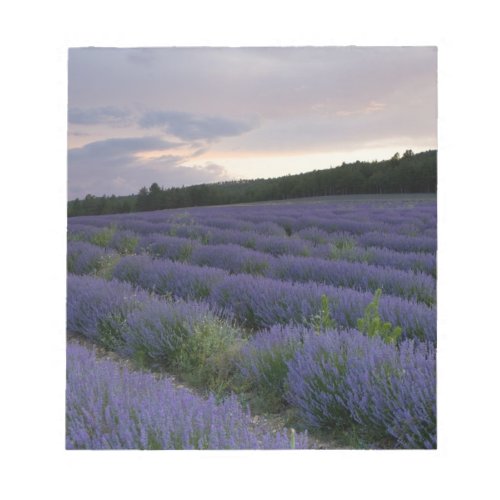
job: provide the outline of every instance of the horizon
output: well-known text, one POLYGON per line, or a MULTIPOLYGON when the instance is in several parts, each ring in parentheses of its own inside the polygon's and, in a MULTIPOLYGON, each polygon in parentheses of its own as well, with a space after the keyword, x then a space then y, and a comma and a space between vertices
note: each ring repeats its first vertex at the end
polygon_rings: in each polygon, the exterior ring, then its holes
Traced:
MULTIPOLYGON (((240 179, 218 180, 205 182, 203 183, 178 186, 179 185, 166 187, 154 181, 162 190, 166 190, 172 188, 182 189, 191 186, 195 186, 215 184, 236 183, 245 181, 250 182, 261 180, 268 181, 266 180, 276 179, 288 175, 299 175, 312 173, 321 170, 335 169, 345 165, 354 165, 358 160, 356 160, 348 163, 347 162, 337 165, 325 167, 324 169, 317 169, 301 172, 291 174, 279 175, 271 177, 261 177, 240 179)), ((137 196, 138 192, 142 187, 150 188, 151 184, 147 186, 141 186, 138 191, 126 194, 105 193, 100 195, 96 195, 91 193, 87 193, 81 198, 68 199, 68 202, 72 202, 78 199, 85 200, 85 196, 90 195, 97 198, 104 197, 122 197, 137 196)), ((402 158, 404 151, 402 152, 396 152, 390 157, 378 160, 359 160, 361 163, 374 163, 388 161, 396 154, 399 154, 402 158)), ((422 153, 425 153, 435 151, 437 152, 437 148, 435 149, 425 150, 416 152, 412 150, 415 155, 422 153)), ((353 196, 351 195, 343 195, 345 196, 353 196)), ((341 195, 334 195, 337 196, 343 196, 341 195)))
POLYGON ((280 48, 75 48, 69 50, 68 136, 68 200, 87 196, 128 196, 155 182, 165 188, 254 179, 267 179, 331 168, 357 161, 383 161, 410 148, 416 153, 437 149, 437 49, 432 47, 284 47, 280 48))

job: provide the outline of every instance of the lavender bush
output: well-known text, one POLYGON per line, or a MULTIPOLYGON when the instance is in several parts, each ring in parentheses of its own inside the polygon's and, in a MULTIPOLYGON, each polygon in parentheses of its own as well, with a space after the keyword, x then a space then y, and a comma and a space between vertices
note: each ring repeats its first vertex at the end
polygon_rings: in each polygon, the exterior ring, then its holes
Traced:
POLYGON ((69 274, 67 281, 67 330, 80 333, 95 341, 101 341, 106 334, 112 335, 112 329, 119 329, 129 312, 142 307, 144 303, 150 300, 149 294, 130 285, 116 280, 109 281, 89 276, 78 276, 69 274))
POLYGON ((228 320, 217 316, 205 303, 168 302, 151 300, 139 310, 132 311, 127 317, 122 333, 123 345, 120 350, 125 354, 132 357, 142 365, 166 368, 182 375, 194 384, 223 391, 231 384, 231 379, 236 369, 235 359, 243 341, 240 333, 228 320))
POLYGON ((436 448, 436 391, 435 348, 430 344, 404 340, 398 347, 387 343, 377 337, 367 337, 356 331, 346 331, 331 331, 321 335, 310 336, 295 356, 288 362, 287 397, 289 403, 298 408, 306 422, 313 427, 339 427, 351 425, 352 419, 360 424, 376 440, 391 439, 397 447, 410 448, 436 448))
POLYGON ((194 250, 190 262, 197 265, 214 267, 226 270, 233 273, 266 274, 272 260, 269 255, 232 244, 218 245, 200 246, 194 250))
POLYGON ((428 236, 410 236, 373 232, 367 232, 360 236, 358 240, 359 244, 365 246, 371 246, 382 247, 392 249, 399 251, 420 252, 436 252, 437 244, 436 239, 428 236))
POLYGON ((215 285, 226 277, 228 273, 220 269, 192 266, 178 262, 152 259, 145 256, 129 256, 122 259, 114 269, 113 276, 120 280, 126 281, 159 294, 188 299, 203 299, 210 296, 215 285))
POLYGON ((189 260, 193 251, 200 244, 196 242, 185 238, 181 238, 155 233, 141 236, 138 245, 138 251, 145 252, 154 257, 166 258, 183 262, 189 260))
POLYGON ((118 256, 114 251, 101 248, 101 247, 82 241, 72 241, 68 241, 67 256, 67 269, 69 273, 81 275, 86 274, 94 274, 116 261, 118 256))
POLYGON ((121 350, 130 357, 145 356, 150 362, 159 363, 168 367, 174 360, 189 336, 194 335, 197 325, 210 321, 215 321, 216 318, 207 304, 162 301, 151 298, 139 309, 130 312, 126 318, 126 323, 122 330, 123 345, 121 350))
POLYGON ((330 262, 321 259, 309 258, 301 258, 290 256, 284 256, 271 262, 271 277, 283 280, 290 280, 304 282, 311 281, 345 287, 365 291, 373 291, 382 287, 385 293, 399 296, 409 299, 415 299, 430 305, 435 302, 436 286, 435 280, 426 274, 409 272, 394 269, 390 269, 357 262, 353 263, 344 261, 330 262))

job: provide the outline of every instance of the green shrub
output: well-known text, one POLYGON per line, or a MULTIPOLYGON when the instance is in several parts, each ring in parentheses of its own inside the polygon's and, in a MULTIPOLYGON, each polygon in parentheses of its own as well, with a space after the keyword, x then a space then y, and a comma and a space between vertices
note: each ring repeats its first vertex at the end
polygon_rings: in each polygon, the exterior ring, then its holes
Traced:
POLYGON ((319 333, 326 330, 331 329, 335 329, 337 326, 336 320, 331 317, 329 301, 327 295, 322 295, 320 309, 317 315, 314 316, 310 319, 309 324, 315 331, 319 333))
POLYGON ((103 247, 108 247, 110 244, 112 239, 116 232, 116 226, 111 226, 105 228, 101 231, 93 235, 90 239, 90 243, 103 247))
POLYGON ((236 361, 243 341, 240 332, 228 322, 219 318, 207 317, 204 321, 195 324, 193 333, 186 337, 180 346, 172 361, 175 369, 187 380, 194 385, 203 387, 220 394, 226 392, 231 385, 237 366, 236 361))
POLYGON ((373 301, 366 307, 363 318, 358 319, 357 324, 358 330, 370 337, 379 336, 388 344, 395 344, 401 336, 402 330, 400 326, 393 327, 390 322, 383 322, 380 317, 378 307, 379 309, 379 302, 382 290, 377 288, 373 301))
POLYGON ((138 238, 134 237, 122 236, 117 244, 117 249, 120 254, 134 254, 138 243, 138 238))

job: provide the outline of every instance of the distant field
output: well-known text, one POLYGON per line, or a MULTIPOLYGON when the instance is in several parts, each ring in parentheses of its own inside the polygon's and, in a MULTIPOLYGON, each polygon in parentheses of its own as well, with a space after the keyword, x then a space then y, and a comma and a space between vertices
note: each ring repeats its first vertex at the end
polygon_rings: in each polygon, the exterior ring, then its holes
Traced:
POLYGON ((399 194, 395 194, 367 194, 345 195, 320 196, 314 197, 297 198, 285 200, 276 200, 242 204, 238 204, 238 206, 268 204, 272 205, 277 204, 299 204, 322 203, 366 202, 370 202, 399 201, 403 202, 428 201, 430 202, 437 201, 437 193, 403 193, 399 194))
POLYGON ((200 395, 194 398, 169 385, 164 387, 148 375, 139 377, 102 362, 82 346, 69 348, 67 403, 68 420, 67 441, 68 448, 289 448, 312 447, 392 448, 436 448, 435 356, 436 350, 436 263, 437 231, 435 194, 333 196, 235 205, 68 218, 68 329, 129 360, 137 369, 174 374, 200 395), (160 400, 178 420, 185 418, 185 425, 172 426, 160 400), (258 415, 281 423, 278 427, 255 423, 258 415), (220 405, 232 408, 235 419, 223 420, 220 405), (137 399, 137 387, 148 395, 137 399))

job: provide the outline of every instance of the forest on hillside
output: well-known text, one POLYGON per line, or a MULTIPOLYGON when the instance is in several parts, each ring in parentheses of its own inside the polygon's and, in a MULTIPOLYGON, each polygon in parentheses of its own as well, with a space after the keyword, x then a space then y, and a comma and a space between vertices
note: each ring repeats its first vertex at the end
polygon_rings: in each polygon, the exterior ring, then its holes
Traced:
POLYGON ((162 209, 255 202, 296 198, 336 195, 361 194, 414 193, 431 193, 437 191, 437 150, 415 153, 408 149, 401 157, 397 152, 391 159, 382 161, 345 163, 338 167, 298 174, 266 179, 242 180, 180 187, 162 188, 157 183, 141 188, 138 194, 126 196, 96 196, 89 194, 82 200, 76 199, 68 202, 68 216, 93 215, 158 210, 162 209))

